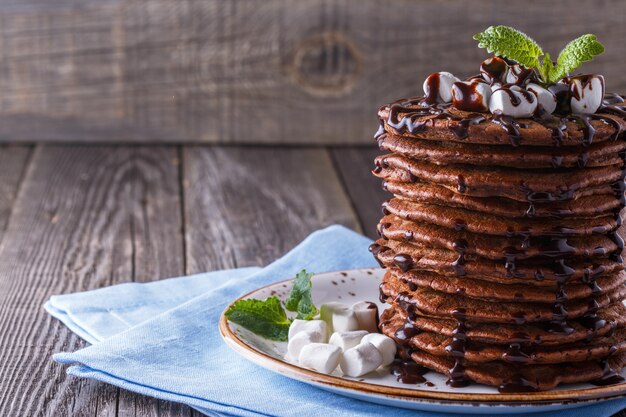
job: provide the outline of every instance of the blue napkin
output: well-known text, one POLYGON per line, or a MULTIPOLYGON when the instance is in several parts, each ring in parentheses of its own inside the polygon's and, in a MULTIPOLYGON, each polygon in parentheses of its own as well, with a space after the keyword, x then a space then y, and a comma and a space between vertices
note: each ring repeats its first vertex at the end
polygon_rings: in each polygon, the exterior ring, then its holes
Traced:
MULTIPOLYGON (((187 404, 207 415, 255 416, 260 415, 285 416, 377 416, 389 414, 396 416, 447 416, 451 415, 392 408, 364 402, 333 394, 270 372, 243 359, 229 349, 221 339, 217 326, 219 315, 231 300, 246 292, 269 283, 293 276, 302 268, 319 273, 328 271, 376 266, 366 248, 372 241, 341 226, 332 226, 311 235, 285 256, 264 268, 246 268, 208 273, 144 284, 124 284, 88 292, 52 297, 44 307, 51 314, 93 345, 72 353, 59 353, 53 357, 58 362, 73 365, 68 368, 69 375, 95 379, 129 390, 158 398, 187 404)), ((616 400, 576 409, 544 414, 551 417, 609 416, 626 407, 626 400, 616 400)))

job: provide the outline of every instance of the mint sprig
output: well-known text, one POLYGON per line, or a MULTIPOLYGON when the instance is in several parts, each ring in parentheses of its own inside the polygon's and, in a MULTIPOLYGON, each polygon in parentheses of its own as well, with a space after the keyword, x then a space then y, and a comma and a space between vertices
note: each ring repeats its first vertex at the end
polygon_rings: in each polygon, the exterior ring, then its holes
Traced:
POLYGON ((309 273, 305 270, 302 270, 296 275, 292 289, 285 303, 286 309, 293 312, 297 312, 297 319, 308 320, 312 319, 318 312, 312 300, 312 284, 311 279, 314 273, 309 273))
POLYGON ((476 34, 473 38, 479 42, 478 47, 487 49, 488 52, 513 60, 529 68, 535 68, 539 67, 539 57, 544 54, 541 48, 535 41, 525 34, 513 28, 506 26, 491 26, 481 33, 476 34))
POLYGON ((249 299, 240 300, 233 304, 225 314, 227 319, 261 336, 271 340, 282 341, 287 341, 289 328, 292 320, 288 319, 279 299, 273 296, 265 300, 249 299))
POLYGON ((478 40, 478 46, 496 55, 511 59, 528 68, 537 70, 543 82, 547 84, 554 83, 573 71, 583 63, 604 52, 604 46, 598 42, 595 35, 589 34, 583 35, 567 44, 558 57, 555 65, 552 61, 549 54, 545 54, 539 45, 532 39, 525 34, 513 28, 505 26, 491 26, 481 33, 474 35, 474 39, 478 40))
MULTIPOLYGON (((265 300, 251 299, 244 299, 236 302, 224 313, 227 319, 251 331, 256 334, 271 340, 282 341, 287 341, 289 328, 293 320, 288 318, 280 300, 273 295, 265 300)), ((311 279, 313 274, 303 270, 296 275, 292 289, 285 303, 287 310, 297 312, 296 319, 310 320, 319 313, 312 301, 312 284, 311 279)))
MULTIPOLYGON (((592 60, 594 56, 598 55, 604 52, 604 46, 598 42, 595 35, 589 34, 585 34, 567 44, 558 56, 556 66, 550 72, 548 79, 554 82, 564 77, 585 62, 592 60)), ((549 56, 547 55, 543 62, 549 61, 549 56)))

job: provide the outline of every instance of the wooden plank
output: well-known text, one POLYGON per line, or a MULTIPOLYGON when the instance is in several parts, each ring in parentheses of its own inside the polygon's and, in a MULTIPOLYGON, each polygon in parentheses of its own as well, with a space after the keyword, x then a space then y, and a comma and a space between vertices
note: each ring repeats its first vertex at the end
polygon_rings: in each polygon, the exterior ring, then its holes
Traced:
POLYGON ((19 186, 27 168, 31 149, 23 146, 0 146, 0 242, 2 241, 7 224, 11 215, 16 196, 18 192, 19 186))
POLYGON ((86 345, 58 322, 47 315, 40 306, 50 295, 91 289, 135 279, 139 281, 180 274, 183 270, 183 260, 177 150, 171 147, 135 148, 133 147, 37 147, 25 177, 0 249, 0 367, 2 374, 0 381, 0 415, 90 416, 97 415, 117 416, 119 410, 133 409, 133 415, 152 415, 153 410, 172 410, 161 415, 189 415, 189 408, 130 395, 119 397, 117 389, 109 385, 65 376, 65 367, 53 364, 51 353, 78 349, 86 345))
POLYGON ((618 0, 580 0, 574 8, 567 0, 512 2, 493 0, 436 0, 430 1, 396 0, 392 2, 332 0, 232 0, 109 0, 93 1, 61 0, 53 5, 43 0, 0 1, 0 138, 4 140, 39 141, 169 141, 240 143, 347 144, 370 143, 377 107, 390 100, 419 93, 424 79, 432 71, 447 70, 464 77, 475 73, 486 52, 478 49, 472 35, 492 24, 510 24, 533 35, 553 56, 572 38, 584 32, 596 33, 606 46, 605 54, 581 70, 604 73, 609 91, 626 91, 626 76, 622 63, 626 50, 626 25, 622 24, 626 3, 618 0))
POLYGON ((336 223, 358 230, 359 226, 354 212, 343 190, 328 153, 324 149, 250 148, 199 148, 189 147, 184 152, 184 195, 187 265, 187 273, 225 268, 267 264, 289 250, 314 230, 336 223))
POLYGON ((332 153, 335 164, 341 176, 345 189, 351 200, 359 219, 361 227, 365 234, 373 239, 378 238, 376 226, 382 216, 381 203, 391 197, 390 193, 382 190, 381 180, 372 175, 374 156, 384 153, 377 148, 342 147, 332 149, 332 153))

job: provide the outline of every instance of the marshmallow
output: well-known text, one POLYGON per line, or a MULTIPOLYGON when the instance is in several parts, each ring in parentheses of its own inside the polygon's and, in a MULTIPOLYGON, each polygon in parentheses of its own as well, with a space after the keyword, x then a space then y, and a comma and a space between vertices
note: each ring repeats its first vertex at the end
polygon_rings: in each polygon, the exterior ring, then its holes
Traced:
POLYGON ((373 371, 381 365, 383 361, 383 357, 376 347, 372 343, 366 342, 368 343, 362 343, 344 352, 340 362, 340 368, 344 374, 350 377, 359 377, 373 371))
POLYGON ((529 83, 526 88, 526 89, 534 94, 537 98, 538 105, 540 105, 548 114, 552 114, 555 110, 557 105, 557 101, 556 97, 553 93, 541 86, 537 84, 533 83, 529 83))
POLYGON ((572 113, 595 113, 601 106, 604 95, 605 86, 603 76, 599 75, 583 75, 568 78, 571 96, 570 102, 572 113))
POLYGON ((333 332, 346 332, 350 331, 359 330, 359 324, 355 312, 351 308, 348 308, 335 311, 332 316, 332 324, 333 332))
POLYGON ((519 84, 527 80, 532 71, 531 69, 525 68, 518 64, 513 64, 515 65, 510 65, 505 79, 507 84, 519 84))
POLYGON ((452 101, 452 85, 460 80, 452 74, 448 72, 437 72, 429 75, 423 84, 423 88, 426 98, 430 100, 434 103, 436 102, 441 103, 448 103, 452 101), (436 91, 432 90, 436 89, 436 91))
POLYGON ((529 117, 533 115, 537 107, 537 98, 534 94, 515 86, 508 88, 502 88, 493 92, 489 102, 489 109, 491 113, 495 113, 499 112, 503 114, 517 118, 529 117))
POLYGON ((378 333, 378 309, 375 303, 366 301, 362 301, 356 303, 351 306, 352 310, 354 311, 357 319, 358 325, 360 330, 365 330, 371 333, 378 333))
POLYGON ((333 332, 332 325, 332 316, 334 312, 338 310, 347 309, 348 307, 347 305, 342 303, 336 302, 331 302, 320 305, 320 319, 326 322, 328 327, 327 328, 330 334, 333 332))
POLYGON ((329 342, 330 344, 335 345, 339 347, 344 351, 352 348, 358 345, 365 336, 368 335, 368 332, 364 330, 355 330, 357 331, 340 332, 336 332, 331 335, 329 342))
POLYGON ((337 331, 341 332, 348 331, 359 330, 359 327, 355 312, 351 308, 344 304, 335 302, 324 304, 320 307, 320 316, 327 324, 327 329, 330 334, 337 331))
POLYGON ((303 332, 296 333, 293 337, 289 339, 288 343, 287 352, 291 358, 299 358, 302 348, 307 345, 311 343, 322 343, 324 340, 324 336, 320 331, 313 332, 301 331, 303 332))
POLYGON ((394 340, 382 334, 378 333, 371 333, 363 337, 360 343, 371 343, 378 349, 382 356, 383 360, 382 365, 387 366, 391 364, 394 361, 397 349, 394 340))
POLYGON ((492 93, 490 85, 484 82, 475 79, 471 81, 462 81, 454 83, 452 89, 452 97, 453 106, 461 110, 476 112, 486 112, 489 108, 489 99, 492 93))
POLYGON ((328 335, 326 322, 322 320, 304 320, 296 319, 290 324, 288 335, 288 339, 292 339, 297 333, 303 332, 320 332, 324 336, 323 339, 324 343, 327 339, 328 335))
POLYGON ((340 361, 342 352, 338 346, 324 343, 312 343, 303 347, 300 352, 299 359, 299 364, 304 367, 309 368, 321 373, 328 374, 332 373, 337 367, 340 361))
POLYGON ((499 57, 493 57, 486 60, 481 64, 480 71, 483 78, 489 83, 500 83, 506 80, 509 67, 505 60, 499 57))

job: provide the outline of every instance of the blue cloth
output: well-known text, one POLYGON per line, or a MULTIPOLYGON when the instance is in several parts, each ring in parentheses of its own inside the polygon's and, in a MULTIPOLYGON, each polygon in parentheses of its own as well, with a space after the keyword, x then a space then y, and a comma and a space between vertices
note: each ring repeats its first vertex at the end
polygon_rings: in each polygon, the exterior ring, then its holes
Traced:
MULTIPOLYGON (((226 346, 219 335, 217 323, 221 312, 232 299, 255 288, 295 275, 302 268, 319 273, 328 271, 376 266, 366 248, 372 241, 341 226, 332 226, 312 234, 288 254, 264 268, 246 268, 207 273, 144 284, 125 284, 87 292, 52 297, 44 307, 73 331, 94 345, 75 352, 55 354, 54 359, 62 364, 71 364, 67 373, 78 377, 91 378, 146 395, 187 404, 209 416, 329 416, 338 417, 391 415, 398 416, 447 416, 451 415, 397 409, 364 402, 333 394, 273 373, 244 360, 226 346)), ((626 407, 626 400, 614 400, 587 407, 544 414, 551 417, 608 416, 626 407)))

